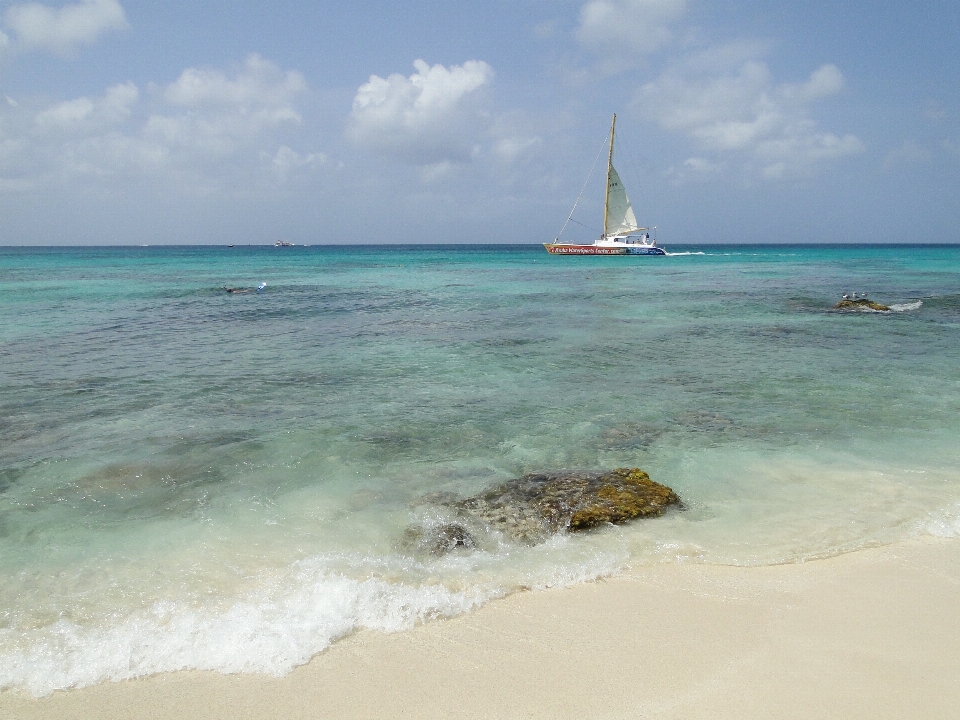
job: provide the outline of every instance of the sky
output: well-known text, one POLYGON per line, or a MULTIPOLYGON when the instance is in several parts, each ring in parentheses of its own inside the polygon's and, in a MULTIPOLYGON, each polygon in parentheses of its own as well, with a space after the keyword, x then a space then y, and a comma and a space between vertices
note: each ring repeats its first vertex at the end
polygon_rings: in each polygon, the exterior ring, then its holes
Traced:
POLYGON ((381 2, 216 0, 187 3, 105 0, 44 3, 0 0, 0 245, 273 243, 277 238, 300 244, 415 243, 540 243, 556 238, 582 189, 583 195, 561 240, 590 242, 602 228, 604 154, 612 113, 618 114, 616 164, 641 223, 655 227, 661 245, 724 242, 960 242, 960 2, 858 2, 851 0, 554 0, 381 2))

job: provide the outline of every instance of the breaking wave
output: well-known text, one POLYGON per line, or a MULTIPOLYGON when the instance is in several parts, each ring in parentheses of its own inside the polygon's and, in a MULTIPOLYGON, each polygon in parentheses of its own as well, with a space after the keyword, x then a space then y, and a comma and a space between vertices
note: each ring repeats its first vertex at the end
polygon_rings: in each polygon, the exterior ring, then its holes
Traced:
POLYGON ((520 588, 538 589, 579 583, 616 573, 622 566, 622 558, 596 558, 590 562, 556 563, 540 567, 517 584, 483 580, 476 584, 456 583, 454 589, 435 580, 421 583, 391 582, 374 576, 360 581, 329 570, 328 559, 320 556, 298 561, 282 577, 264 580, 257 589, 231 603, 221 600, 205 606, 173 601, 156 602, 148 608, 107 615, 97 623, 81 624, 64 619, 36 629, 0 628, 0 689, 22 688, 38 698, 60 690, 181 670, 209 670, 224 673, 260 673, 282 676, 349 634, 365 629, 391 633, 405 630, 423 622, 460 615, 520 588))
POLYGON ((924 303, 920 300, 915 300, 917 301, 906 303, 889 305, 891 311, 896 312, 905 312, 919 309, 924 303))

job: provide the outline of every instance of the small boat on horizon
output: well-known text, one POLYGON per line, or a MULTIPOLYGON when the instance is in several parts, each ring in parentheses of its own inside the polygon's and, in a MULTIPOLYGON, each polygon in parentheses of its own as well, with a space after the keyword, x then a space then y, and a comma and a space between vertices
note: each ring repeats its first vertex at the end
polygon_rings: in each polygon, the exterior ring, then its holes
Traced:
POLYGON ((295 247, 294 243, 282 240, 278 240, 274 243, 274 247, 295 247))
MULTIPOLYGON (((624 187, 612 162, 614 149, 616 114, 613 114, 610 132, 603 234, 591 244, 560 243, 558 238, 552 243, 544 243, 545 249, 552 254, 581 255, 666 255, 665 251, 656 245, 656 240, 650 237, 649 228, 639 226, 624 187)), ((572 209, 567 222, 573 217, 572 209)))

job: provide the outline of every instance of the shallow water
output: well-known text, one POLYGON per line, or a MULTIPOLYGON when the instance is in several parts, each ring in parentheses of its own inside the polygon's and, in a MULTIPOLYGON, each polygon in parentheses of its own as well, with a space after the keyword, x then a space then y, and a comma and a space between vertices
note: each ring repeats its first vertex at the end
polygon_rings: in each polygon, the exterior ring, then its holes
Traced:
POLYGON ((554 258, 537 247, 483 247, 277 248, 268 247, 0 249, 0 685, 35 692, 182 668, 284 672, 359 627, 396 631, 424 619, 463 612, 512 590, 583 581, 635 564, 684 561, 736 564, 792 562, 924 534, 956 535, 960 526, 960 246, 868 247, 716 246, 672 249, 668 257, 554 258), (658 518, 524 547, 496 537, 478 550, 424 557, 402 544, 405 527, 444 519, 416 499, 437 490, 466 495, 530 471, 604 469, 637 465, 678 492, 688 508, 658 518), (835 313, 828 310, 845 293, 856 291, 894 308, 891 313, 835 313))

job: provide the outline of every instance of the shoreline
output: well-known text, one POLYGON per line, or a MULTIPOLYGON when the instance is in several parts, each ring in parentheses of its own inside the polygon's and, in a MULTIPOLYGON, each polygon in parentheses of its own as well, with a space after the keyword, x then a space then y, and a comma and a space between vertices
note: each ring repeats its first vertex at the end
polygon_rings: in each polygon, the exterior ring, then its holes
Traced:
POLYGON ((514 594, 467 614, 390 635, 364 631, 349 636, 284 677, 184 671, 60 692, 38 699, 17 690, 0 693, 0 718, 36 719, 205 718, 513 718, 954 718, 960 703, 960 540, 924 538, 796 564, 752 567, 676 564, 637 567, 609 579, 562 588, 514 594))

